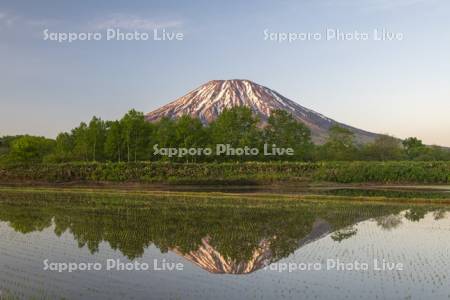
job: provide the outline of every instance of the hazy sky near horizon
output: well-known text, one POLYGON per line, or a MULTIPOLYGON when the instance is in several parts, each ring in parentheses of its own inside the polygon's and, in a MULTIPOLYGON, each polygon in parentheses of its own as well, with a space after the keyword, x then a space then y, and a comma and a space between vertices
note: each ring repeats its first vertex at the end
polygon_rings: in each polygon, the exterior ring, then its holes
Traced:
POLYGON ((1 1, 0 6, 0 135, 27 133, 52 137, 62 131, 67 131, 95 115, 105 119, 118 119, 130 108, 148 112, 177 98, 211 79, 248 79, 271 88, 302 105, 341 122, 366 130, 394 135, 401 138, 416 136, 428 143, 450 146, 450 2, 445 0, 392 0, 216 1, 41 1, 1 1), (106 41, 106 28, 117 28, 123 31, 149 32, 152 38, 154 29, 184 33, 183 41, 106 41), (103 36, 101 41, 75 41, 71 43, 44 40, 44 29, 50 32, 100 32, 103 36), (322 40, 281 42, 265 38, 265 33, 321 33, 322 40), (369 33, 369 40, 326 40, 327 29, 349 33, 369 33), (375 29, 401 34, 403 39, 375 41, 372 34, 375 29))

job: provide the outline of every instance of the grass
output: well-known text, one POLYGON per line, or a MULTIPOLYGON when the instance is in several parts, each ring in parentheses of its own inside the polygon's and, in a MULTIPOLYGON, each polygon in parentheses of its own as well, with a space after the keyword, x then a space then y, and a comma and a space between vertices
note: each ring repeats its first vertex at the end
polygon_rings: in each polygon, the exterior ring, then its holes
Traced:
POLYGON ((107 195, 137 196, 152 197, 159 197, 182 198, 194 200, 199 199, 244 200, 277 201, 346 201, 369 202, 403 203, 446 204, 450 204, 450 193, 442 193, 440 197, 427 197, 427 194, 408 195, 408 197, 402 197, 395 194, 392 196, 384 196, 342 195, 322 194, 320 189, 312 189, 306 192, 302 192, 294 194, 255 192, 250 193, 228 192, 200 191, 178 191, 156 190, 128 190, 113 188, 102 188, 72 187, 68 188, 52 187, 0 187, 0 192, 31 193, 57 193, 74 194, 107 195))
POLYGON ((157 162, 115 163, 70 163, 54 164, 0 165, 0 177, 3 182, 69 183, 73 182, 104 183, 164 184, 173 185, 251 185, 304 184, 330 182, 342 184, 425 184, 450 184, 450 162, 421 162, 399 161, 380 162, 372 161, 352 162, 317 162, 313 163, 299 162, 255 162, 233 163, 179 163, 157 162))

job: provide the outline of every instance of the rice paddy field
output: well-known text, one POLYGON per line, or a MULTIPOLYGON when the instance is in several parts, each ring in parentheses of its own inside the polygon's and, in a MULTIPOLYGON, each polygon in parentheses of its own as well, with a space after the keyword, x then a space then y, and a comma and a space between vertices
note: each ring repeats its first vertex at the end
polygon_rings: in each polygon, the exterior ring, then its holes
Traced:
POLYGON ((329 188, 275 191, 221 189, 214 191, 185 190, 176 192, 73 188, 4 188, 0 189, 0 299, 109 299, 113 298, 134 299, 389 299, 450 299, 450 196, 447 189, 426 187, 366 188, 329 188))

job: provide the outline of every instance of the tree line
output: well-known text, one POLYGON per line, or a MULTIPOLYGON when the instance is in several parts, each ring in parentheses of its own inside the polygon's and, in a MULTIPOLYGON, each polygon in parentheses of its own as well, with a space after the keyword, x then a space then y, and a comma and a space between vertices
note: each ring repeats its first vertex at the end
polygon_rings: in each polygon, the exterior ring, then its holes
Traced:
POLYGON ((286 160, 295 161, 354 161, 358 160, 387 161, 392 160, 443 161, 450 160, 450 151, 441 147, 424 145, 421 140, 414 137, 403 140, 387 135, 380 135, 370 144, 358 144, 353 133, 348 129, 337 126, 331 127, 326 142, 321 145, 316 145, 312 142, 310 129, 305 125, 295 120, 288 112, 280 110, 274 110, 264 126, 248 107, 236 107, 222 111, 216 120, 206 126, 198 119, 186 115, 176 119, 165 118, 153 123, 147 121, 143 113, 130 109, 120 120, 106 121, 94 116, 88 123, 83 122, 69 132, 60 133, 55 139, 28 135, 18 136, 5 136, 0 138, 0 163, 38 163, 43 162, 56 163, 82 161, 89 162, 96 161, 127 162, 167 160, 176 162, 239 161, 255 160, 260 161, 286 160), (170 157, 154 154, 153 148, 156 144, 161 148, 213 148, 218 144, 228 144, 236 148, 248 146, 254 148, 262 149, 264 144, 293 149, 295 154, 291 156, 214 156, 198 156, 170 157))

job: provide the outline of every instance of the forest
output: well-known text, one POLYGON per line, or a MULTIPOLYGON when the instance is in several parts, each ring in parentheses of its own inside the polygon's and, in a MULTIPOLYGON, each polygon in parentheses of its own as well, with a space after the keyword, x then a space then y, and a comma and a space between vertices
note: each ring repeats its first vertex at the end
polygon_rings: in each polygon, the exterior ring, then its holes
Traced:
POLYGON ((135 110, 130 110, 120 120, 106 121, 94 116, 89 122, 83 122, 69 132, 62 132, 54 139, 32 135, 4 136, 0 138, 0 164, 90 162, 126 162, 165 161, 178 163, 252 161, 284 161, 307 162, 334 161, 450 161, 450 152, 447 148, 425 145, 418 138, 412 137, 403 140, 387 135, 380 135, 370 144, 358 144, 350 130, 337 126, 330 127, 328 138, 324 144, 317 145, 312 142, 310 129, 296 120, 289 114, 283 110, 274 111, 264 125, 247 107, 236 107, 224 110, 216 120, 206 126, 198 119, 186 115, 176 119, 165 118, 153 123, 146 121, 144 114, 135 110), (294 155, 265 156, 220 156, 216 155, 172 157, 161 155, 154 155, 153 149, 156 144, 161 148, 197 148, 213 147, 218 144, 228 144, 234 147, 249 147, 263 149, 265 144, 294 149, 294 155))

